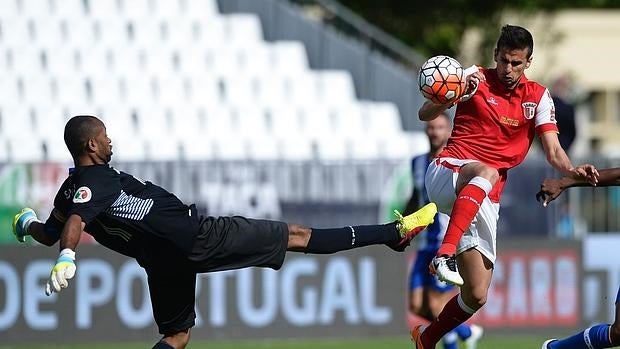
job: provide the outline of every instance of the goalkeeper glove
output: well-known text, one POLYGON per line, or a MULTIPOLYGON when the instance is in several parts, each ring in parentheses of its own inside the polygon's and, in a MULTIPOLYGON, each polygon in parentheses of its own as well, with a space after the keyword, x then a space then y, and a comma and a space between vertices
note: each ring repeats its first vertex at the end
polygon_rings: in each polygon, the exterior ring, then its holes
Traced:
POLYGON ((61 252, 52 270, 48 281, 46 285, 45 293, 49 296, 54 292, 60 292, 62 288, 66 288, 68 285, 68 280, 74 277, 76 271, 75 258, 75 252, 68 248, 64 248, 61 252))
POLYGON ((29 228, 32 222, 40 222, 37 218, 36 213, 30 208, 23 208, 21 212, 15 215, 12 226, 12 231, 16 238, 20 242, 25 242, 25 236, 30 235, 29 228))

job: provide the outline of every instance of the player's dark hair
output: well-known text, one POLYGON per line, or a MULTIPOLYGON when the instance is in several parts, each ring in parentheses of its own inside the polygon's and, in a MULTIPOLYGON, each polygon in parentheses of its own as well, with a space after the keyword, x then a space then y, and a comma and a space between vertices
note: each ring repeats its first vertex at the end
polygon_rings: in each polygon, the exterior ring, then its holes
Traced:
POLYGON ((507 24, 501 28, 501 32, 496 45, 496 50, 499 51, 503 49, 515 50, 528 49, 527 59, 529 59, 533 52, 533 38, 530 32, 526 29, 522 27, 507 24))
POLYGON ((97 135, 98 127, 102 125, 102 123, 98 118, 88 115, 79 115, 71 118, 66 124, 64 131, 64 140, 67 147, 73 158, 76 158, 84 153, 86 148, 86 143, 97 135))

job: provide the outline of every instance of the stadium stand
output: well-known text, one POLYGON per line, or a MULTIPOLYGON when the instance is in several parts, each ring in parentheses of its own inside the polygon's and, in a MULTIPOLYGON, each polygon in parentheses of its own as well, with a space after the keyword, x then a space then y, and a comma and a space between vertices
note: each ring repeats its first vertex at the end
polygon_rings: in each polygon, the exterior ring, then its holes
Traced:
POLYGON ((12 161, 27 162, 46 160, 67 161, 62 140, 62 126, 70 114, 98 114, 106 121, 119 160, 230 159, 275 159, 308 160, 370 159, 379 157, 406 158, 419 135, 404 131, 396 107, 390 103, 358 100, 351 74, 343 70, 310 70, 304 43, 290 40, 271 42, 264 41, 259 17, 253 14, 220 14, 216 0, 0 0, 0 90, 0 116, 0 156, 12 161), (33 131, 38 139, 26 142, 20 135, 33 131))

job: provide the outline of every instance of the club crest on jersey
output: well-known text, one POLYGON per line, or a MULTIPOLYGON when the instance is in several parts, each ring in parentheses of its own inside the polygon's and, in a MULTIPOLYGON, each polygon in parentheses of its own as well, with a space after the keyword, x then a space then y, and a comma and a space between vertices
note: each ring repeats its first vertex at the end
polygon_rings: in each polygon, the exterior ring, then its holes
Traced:
POLYGON ((73 197, 73 202, 76 203, 84 203, 88 202, 92 198, 92 194, 90 189, 85 186, 81 186, 83 187, 78 188, 75 193, 73 197))
POLYGON ((524 102, 526 103, 522 103, 523 112, 523 116, 527 119, 531 119, 535 116, 536 106, 537 108, 537 103, 529 102, 524 102))

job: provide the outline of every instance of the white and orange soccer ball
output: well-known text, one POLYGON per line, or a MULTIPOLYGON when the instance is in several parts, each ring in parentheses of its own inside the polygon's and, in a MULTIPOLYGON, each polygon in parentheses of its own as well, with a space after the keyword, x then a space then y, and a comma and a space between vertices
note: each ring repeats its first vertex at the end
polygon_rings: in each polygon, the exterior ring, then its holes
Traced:
POLYGON ((446 104, 455 100, 461 96, 465 90, 465 80, 464 71, 460 63, 455 59, 451 57, 443 55, 439 55, 430 58, 421 66, 419 74, 419 88, 424 97, 436 104, 446 104))

